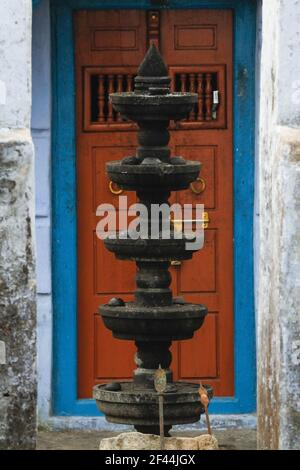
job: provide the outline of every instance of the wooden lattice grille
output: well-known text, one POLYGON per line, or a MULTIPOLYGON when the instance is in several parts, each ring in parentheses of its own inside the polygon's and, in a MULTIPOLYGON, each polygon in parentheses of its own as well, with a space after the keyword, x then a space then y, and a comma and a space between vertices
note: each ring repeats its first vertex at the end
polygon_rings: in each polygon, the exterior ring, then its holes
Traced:
MULTIPOLYGON (((186 67, 183 69, 171 68, 170 73, 172 81, 171 85, 172 91, 181 92, 192 92, 198 94, 198 101, 193 110, 189 115, 186 120, 179 124, 176 128, 196 128, 201 127, 218 128, 225 127, 225 103, 224 96, 225 92, 224 83, 224 71, 222 66, 201 66, 199 67, 186 67)), ((132 68, 100 68, 90 67, 85 69, 84 121, 84 130, 89 131, 96 131, 107 130, 108 128, 122 130, 135 128, 134 124, 124 121, 119 114, 115 112, 109 99, 109 94, 115 92, 129 92, 134 90, 134 78, 136 75, 136 70, 132 68)))
POLYGON ((109 94, 115 92, 128 92, 133 91, 133 80, 134 76, 131 74, 105 74, 104 73, 97 75, 91 75, 91 118, 91 123, 107 123, 122 122, 121 116, 113 110, 112 104, 109 98, 109 94))
POLYGON ((193 110, 189 115, 187 119, 188 121, 197 122, 212 121, 213 119, 217 120, 217 105, 215 112, 213 109, 213 92, 218 90, 217 83, 217 73, 204 73, 178 73, 174 75, 175 80, 174 87, 174 91, 197 93, 198 95, 198 101, 193 110))

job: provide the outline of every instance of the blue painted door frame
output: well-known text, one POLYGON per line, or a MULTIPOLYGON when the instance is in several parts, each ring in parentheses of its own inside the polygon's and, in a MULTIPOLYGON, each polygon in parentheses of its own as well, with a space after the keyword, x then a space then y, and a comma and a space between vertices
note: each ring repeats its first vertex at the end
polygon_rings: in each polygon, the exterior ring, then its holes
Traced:
MULTIPOLYGON (((76 188, 75 93, 73 11, 79 9, 152 9, 150 0, 51 0, 52 19, 53 115, 52 169, 53 187, 52 215, 53 227, 52 239, 54 335, 53 350, 53 394, 52 411, 54 415, 70 415, 93 416, 99 415, 94 400, 77 400, 77 253, 76 230, 76 188)), ((170 0, 169 9, 182 8, 232 9, 234 14, 234 283, 234 343, 235 397, 215 398, 211 405, 211 413, 224 414, 247 413, 254 412, 256 408, 256 399, 255 316, 254 311, 253 254, 254 157, 255 107, 255 52, 256 30, 256 2, 251 0, 170 0)))

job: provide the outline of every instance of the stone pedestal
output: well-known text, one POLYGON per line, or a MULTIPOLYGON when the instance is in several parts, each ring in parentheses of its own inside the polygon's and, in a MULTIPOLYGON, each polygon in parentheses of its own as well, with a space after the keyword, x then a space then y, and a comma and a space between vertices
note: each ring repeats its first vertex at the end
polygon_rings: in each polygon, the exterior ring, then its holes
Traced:
MULTIPOLYGON (((156 435, 140 433, 136 432, 130 433, 123 433, 116 437, 103 439, 100 444, 99 450, 160 450, 160 438, 156 435)), ((218 440, 213 436, 207 434, 194 437, 173 437, 165 438, 165 450, 185 450, 189 451, 210 450, 218 450, 218 440)))

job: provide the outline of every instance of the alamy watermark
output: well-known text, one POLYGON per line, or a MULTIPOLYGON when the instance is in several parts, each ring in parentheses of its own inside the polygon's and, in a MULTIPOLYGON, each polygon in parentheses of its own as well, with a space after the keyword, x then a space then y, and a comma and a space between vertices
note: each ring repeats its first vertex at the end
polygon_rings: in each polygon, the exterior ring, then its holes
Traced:
POLYGON ((186 250, 191 251, 199 250, 203 247, 204 241, 204 204, 198 204, 194 205, 188 204, 183 205, 176 203, 170 205, 165 203, 161 204, 151 204, 150 208, 141 203, 136 203, 128 206, 128 200, 127 196, 119 196, 119 203, 117 208, 111 204, 105 203, 98 206, 96 212, 96 216, 102 219, 97 223, 96 232, 98 238, 104 240, 108 237, 112 238, 127 239, 173 239, 186 239, 186 250))

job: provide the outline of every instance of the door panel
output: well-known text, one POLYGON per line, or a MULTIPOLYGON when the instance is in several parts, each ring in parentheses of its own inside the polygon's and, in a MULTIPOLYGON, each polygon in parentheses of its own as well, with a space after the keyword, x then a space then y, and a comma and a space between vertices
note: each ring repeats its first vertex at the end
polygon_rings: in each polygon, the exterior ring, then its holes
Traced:
POLYGON ((217 234, 217 230, 207 230, 205 234, 204 247, 202 250, 194 254, 193 258, 187 262, 182 262, 181 267, 178 273, 179 281, 179 289, 181 294, 206 292, 215 293, 217 290, 216 280, 217 276, 216 270, 217 234))
POLYGON ((94 375, 95 383, 100 383, 103 377, 107 379, 128 379, 132 377, 132 371, 134 368, 134 356, 136 349, 133 342, 123 342, 125 341, 115 339, 112 344, 111 337, 111 332, 105 328, 99 315, 95 315, 94 319, 95 343, 95 368, 94 375))
POLYGON ((132 293, 135 289, 135 277, 136 271, 134 263, 127 261, 122 261, 115 259, 114 255, 105 249, 103 241, 98 239, 95 233, 94 243, 95 249, 94 257, 95 263, 95 295, 108 294, 117 294, 132 293))
POLYGON ((182 341, 180 345, 180 351, 179 376, 183 379, 196 380, 203 376, 207 378, 215 378, 218 374, 218 359, 217 355, 218 331, 218 318, 216 314, 210 313, 205 320, 205 327, 197 332, 193 341, 182 341), (191 360, 191 358, 197 358, 197 360, 191 360), (212 353, 207 354, 207 350, 212 353))
MULTIPOLYGON (((123 120, 112 108, 108 96, 112 91, 132 91, 134 76, 150 42, 154 42, 160 49, 168 65, 174 91, 190 91, 198 93, 198 103, 184 122, 170 124, 172 154, 202 162, 201 179, 188 190, 172 194, 170 201, 185 204, 204 204, 210 218, 203 250, 194 255, 193 260, 171 268, 173 294, 183 296, 187 302, 203 303, 208 307, 209 313, 203 327, 192 340, 172 344, 174 378, 180 380, 203 380, 213 385, 216 395, 233 396, 233 278, 232 269, 233 220, 232 203, 233 196, 232 179, 232 12, 228 10, 168 10, 147 12, 140 10, 107 10, 102 11, 77 11, 75 16, 77 101, 78 266, 78 394, 80 398, 91 397, 93 384, 114 379, 125 380, 133 376, 135 347, 133 343, 114 339, 97 314, 98 306, 106 302, 113 296, 120 296, 126 301, 132 299, 135 286, 135 263, 118 261, 104 248, 104 244, 96 236, 96 208, 100 203, 110 203, 118 208, 118 196, 112 192, 105 171, 105 162, 133 154, 137 145, 136 126, 123 120), (218 104, 214 104, 214 98, 218 90, 218 104)), ((135 194, 123 191, 129 198, 129 204, 135 202, 135 194)))

